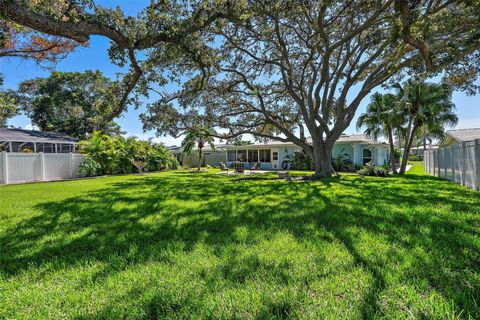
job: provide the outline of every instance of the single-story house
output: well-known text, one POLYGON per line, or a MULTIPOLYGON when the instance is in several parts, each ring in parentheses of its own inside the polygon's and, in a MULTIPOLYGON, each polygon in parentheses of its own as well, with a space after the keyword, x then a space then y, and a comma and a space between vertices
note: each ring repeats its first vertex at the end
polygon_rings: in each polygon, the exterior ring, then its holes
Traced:
POLYGON ((446 137, 443 139, 439 145, 440 148, 445 147, 464 142, 472 141, 475 140, 480 139, 480 128, 473 128, 469 129, 464 129, 448 130, 446 133, 446 137))
MULTIPOLYGON (((419 156, 423 156, 424 152, 425 151, 434 150, 438 149, 438 145, 434 145, 428 144, 425 149, 424 146, 412 147, 411 146, 410 153, 411 154, 417 155, 419 156)), ((402 150, 403 152, 403 149, 402 150)))
MULTIPOLYGON (((268 141, 268 142, 242 146, 230 145, 225 146, 226 152, 226 162, 229 166, 236 161, 244 162, 247 168, 252 163, 261 162, 261 169, 266 170, 271 170, 282 169, 282 163, 287 156, 302 150, 300 147, 290 142, 268 141)), ((372 162, 376 165, 383 165, 388 163, 389 155, 389 148, 386 143, 375 141, 362 134, 355 135, 343 135, 338 139, 333 148, 332 157, 336 158, 341 155, 348 158, 356 165, 361 166, 368 162, 372 162)))
POLYGON ((37 153, 41 152, 46 153, 66 153, 75 152, 78 139, 73 138, 59 133, 51 132, 28 130, 8 128, 0 128, 0 151, 13 152, 20 152, 37 153))
MULTIPOLYGON (((221 161, 229 166, 236 161, 244 162, 246 169, 253 163, 260 161, 261 165, 261 169, 268 170, 282 169, 282 163, 288 155, 293 155, 294 152, 301 151, 301 148, 290 142, 272 141, 264 143, 259 143, 247 145, 217 145, 214 151, 207 146, 203 150, 204 156, 202 160, 202 166, 209 165, 218 167, 221 161)), ((350 159, 354 164, 360 166, 371 161, 376 165, 383 165, 389 162, 389 148, 386 143, 375 141, 362 134, 356 135, 342 135, 339 140, 335 143, 333 150, 333 158, 336 158, 340 155, 350 159)), ((184 155, 181 147, 173 146, 168 148, 181 164, 185 166, 194 167, 198 165, 198 152, 191 155, 184 155)))

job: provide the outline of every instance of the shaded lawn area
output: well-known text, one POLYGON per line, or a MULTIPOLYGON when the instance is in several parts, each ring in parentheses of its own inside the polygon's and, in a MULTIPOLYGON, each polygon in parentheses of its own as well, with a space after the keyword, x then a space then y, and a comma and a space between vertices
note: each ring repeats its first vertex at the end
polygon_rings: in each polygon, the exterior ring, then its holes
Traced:
POLYGON ((406 177, 379 178, 348 175, 316 182, 276 180, 274 175, 248 179, 205 173, 169 172, 140 176, 111 177, 85 180, 0 187, 0 318, 51 319, 119 319, 193 318, 226 319, 411 318, 480 318, 480 194, 449 182, 422 174, 422 168, 417 164, 406 177))

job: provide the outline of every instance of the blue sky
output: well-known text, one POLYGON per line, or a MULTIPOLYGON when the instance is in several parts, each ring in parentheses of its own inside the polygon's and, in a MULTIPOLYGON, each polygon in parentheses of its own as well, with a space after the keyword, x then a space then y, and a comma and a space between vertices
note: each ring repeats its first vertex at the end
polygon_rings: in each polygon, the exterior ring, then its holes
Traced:
MULTIPOLYGON (((121 72, 121 70, 110 62, 107 53, 109 46, 109 42, 106 38, 98 37, 92 37, 88 48, 79 48, 56 66, 56 70, 61 71, 72 71, 99 70, 103 72, 106 76, 114 78, 116 73, 121 72)), ((48 76, 50 72, 39 67, 32 62, 13 58, 5 59, 0 59, 0 70, 5 76, 4 88, 16 89, 19 82, 32 78, 48 76)), ((456 128, 465 128, 480 127, 480 95, 474 96, 468 96, 461 92, 454 92, 453 100, 457 107, 457 113, 459 118, 459 122, 456 128)), ((143 107, 137 110, 131 108, 120 118, 116 120, 128 135, 134 135, 143 139, 154 137, 154 132, 142 132, 142 124, 139 118, 139 114, 146 109, 143 107)), ((137 0, 125 1, 96 1, 102 5, 112 7, 118 5, 128 14, 133 15, 143 8, 150 1, 137 0)), ((25 128, 29 128, 30 123, 29 119, 24 116, 17 116, 9 121, 9 125, 25 128)), ((357 111, 356 116, 352 123, 345 133, 358 133, 355 127, 356 119, 365 109, 369 99, 366 97, 357 111)), ((178 144, 180 140, 169 137, 159 137, 154 140, 163 142, 167 145, 178 144)))

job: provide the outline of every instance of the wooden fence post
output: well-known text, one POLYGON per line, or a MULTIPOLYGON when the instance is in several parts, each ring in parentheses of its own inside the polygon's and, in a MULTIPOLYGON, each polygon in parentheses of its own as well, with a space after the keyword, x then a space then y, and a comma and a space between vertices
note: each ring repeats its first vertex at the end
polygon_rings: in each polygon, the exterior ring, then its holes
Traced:
POLYGON ((2 167, 3 165, 2 171, 3 175, 3 179, 2 179, 4 184, 8 184, 8 155, 6 151, 3 151, 2 154, 2 167))
POLYGON ((476 139, 478 140, 475 140, 474 153, 475 166, 476 180, 475 184, 476 186, 476 190, 480 191, 480 139, 476 139))

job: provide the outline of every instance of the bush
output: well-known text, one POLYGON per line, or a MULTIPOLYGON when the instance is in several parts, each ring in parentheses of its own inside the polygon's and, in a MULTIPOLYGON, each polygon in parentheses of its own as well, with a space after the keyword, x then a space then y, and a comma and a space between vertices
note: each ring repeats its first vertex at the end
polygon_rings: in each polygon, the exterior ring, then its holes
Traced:
MULTIPOLYGON (((311 158, 308 154, 303 151, 298 151, 293 153, 291 169, 294 170, 313 170, 314 166, 313 162, 311 158)), ((347 153, 343 153, 342 154, 343 150, 337 158, 332 158, 332 166, 335 171, 354 172, 357 170, 350 157, 347 153)))
POLYGON ((142 141, 132 137, 126 138, 119 136, 113 138, 98 132, 94 132, 89 139, 79 143, 80 151, 86 156, 80 167, 80 172, 88 176, 138 172, 140 167, 142 171, 157 171, 167 169, 174 169, 178 168, 178 162, 174 156, 162 145, 153 143, 150 141, 142 141))
POLYGON ((414 154, 410 154, 408 159, 411 161, 423 161, 423 156, 414 154))
POLYGON ((370 163, 365 164, 359 171, 358 169, 358 174, 362 175, 363 176, 376 176, 385 177, 389 176, 390 172, 390 168, 388 165, 380 166, 376 166, 370 163))
POLYGON ((313 170, 313 162, 310 156, 302 150, 303 151, 300 151, 294 152, 292 159, 291 169, 294 170, 313 170))
POLYGON ((355 167, 352 160, 351 159, 349 154, 345 153, 343 153, 344 149, 343 149, 340 154, 336 158, 332 158, 332 166, 335 171, 354 172, 355 172, 355 167))
POLYGON ((96 176, 101 174, 101 165, 90 156, 86 155, 83 160, 79 167, 79 171, 81 175, 88 176, 96 176))

